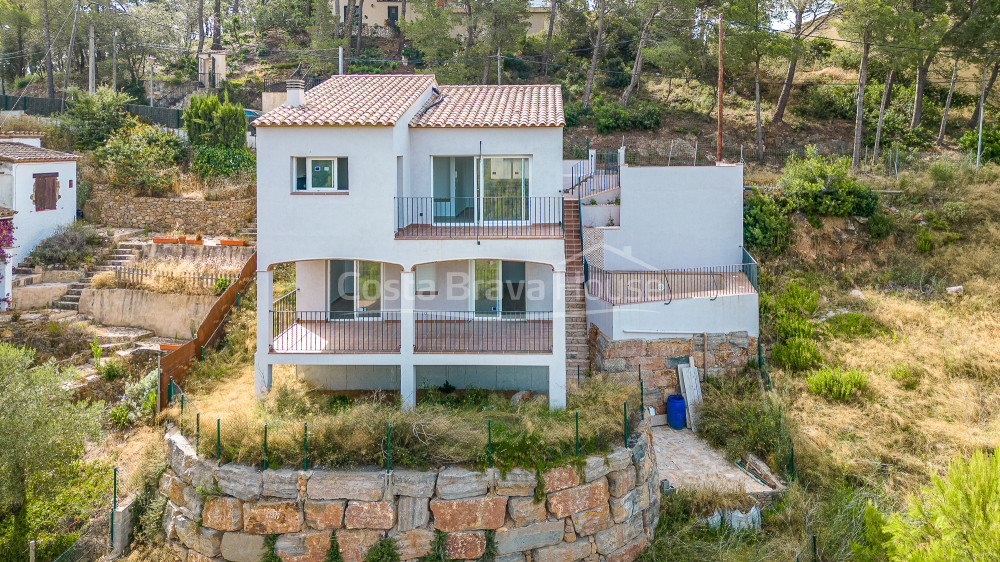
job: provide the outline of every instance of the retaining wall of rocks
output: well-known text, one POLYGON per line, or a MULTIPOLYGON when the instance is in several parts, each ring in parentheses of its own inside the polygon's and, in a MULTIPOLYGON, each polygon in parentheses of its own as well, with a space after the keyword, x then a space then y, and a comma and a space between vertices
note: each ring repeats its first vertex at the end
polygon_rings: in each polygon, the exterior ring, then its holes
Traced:
POLYGON ((84 214, 89 221, 113 227, 126 228, 149 228, 156 232, 170 232, 178 230, 188 234, 220 234, 233 235, 254 221, 257 202, 253 199, 244 199, 217 201, 130 196, 104 189, 96 189, 84 207, 84 214))
POLYGON ((655 407, 658 415, 666 412, 665 402, 669 394, 680 394, 677 366, 690 360, 698 368, 701 381, 707 376, 730 375, 738 373, 756 353, 758 340, 745 331, 726 333, 714 333, 700 334, 693 337, 679 337, 650 340, 634 339, 613 341, 596 327, 591 323, 589 335, 591 363, 596 371, 613 372, 641 372, 644 385, 644 405, 655 407))
POLYGON ((492 539, 498 562, 625 562, 634 560, 651 541, 658 518, 660 486, 647 421, 632 437, 629 448, 618 448, 604 456, 588 456, 581 471, 567 465, 544 473, 545 499, 537 502, 534 497, 538 479, 534 473, 516 468, 502 477, 495 468, 482 473, 452 466, 438 471, 386 471, 264 470, 232 464, 217 467, 214 462, 196 458, 194 449, 175 428, 168 431, 165 438, 169 465, 160 482, 160 491, 168 500, 163 522, 168 542, 184 562, 218 561, 259 562, 267 535, 278 534, 275 551, 284 562, 322 562, 334 532, 346 562, 361 562, 368 549, 387 536, 395 539, 403 560, 411 561, 431 552, 436 530, 445 533, 447 558, 465 560, 480 559, 492 539))

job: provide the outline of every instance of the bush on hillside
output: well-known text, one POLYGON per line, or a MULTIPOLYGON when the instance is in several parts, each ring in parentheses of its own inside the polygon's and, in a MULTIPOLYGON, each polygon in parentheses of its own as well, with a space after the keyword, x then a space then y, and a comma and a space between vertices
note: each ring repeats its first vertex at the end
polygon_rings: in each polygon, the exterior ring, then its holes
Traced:
POLYGON ((808 214, 845 217, 850 216, 870 217, 880 208, 877 194, 850 173, 850 161, 846 158, 819 156, 815 146, 808 146, 804 158, 793 154, 789 159, 779 184, 791 208, 808 214))
POLYGON ((211 146, 231 148, 246 148, 246 119, 243 107, 228 101, 228 96, 223 102, 215 95, 200 96, 195 94, 190 101, 189 107, 183 111, 184 126, 190 142, 196 146, 211 146))
POLYGON ((771 195, 755 189, 749 197, 744 201, 744 240, 746 245, 753 253, 760 254, 779 255, 785 251, 790 243, 793 230, 793 224, 784 210, 780 201, 771 195))
POLYGON ((179 140, 175 135, 141 123, 133 122, 132 126, 117 131, 97 153, 98 158, 109 170, 109 183, 112 187, 133 195, 162 196, 172 191, 176 183, 177 171, 175 164, 183 158, 183 148, 179 140))
POLYGON ((69 267, 76 267, 90 259, 93 254, 93 247, 101 244, 102 240, 96 231, 79 223, 74 223, 68 227, 62 228, 55 234, 39 243, 31 253, 29 258, 32 263, 42 265, 63 265, 69 267))
POLYGON ((625 108, 614 102, 606 102, 595 100, 593 111, 597 133, 605 134, 617 131, 640 130, 655 130, 661 126, 660 106, 654 102, 644 101, 635 101, 625 108))
POLYGON ((124 93, 117 92, 106 87, 100 87, 92 95, 75 88, 68 90, 67 106, 64 122, 68 129, 74 134, 76 147, 82 149, 96 149, 102 145, 118 130, 129 125, 133 121, 124 106, 133 101, 132 97, 124 93))
POLYGON ((254 154, 245 148, 233 148, 210 146, 202 146, 197 148, 192 164, 192 169, 203 177, 229 177, 242 171, 254 171, 256 167, 256 158, 254 154))
POLYGON ((796 115, 821 119, 842 119, 847 120, 854 119, 856 115, 856 87, 848 85, 818 84, 808 88, 801 103, 793 106, 793 111, 796 115))
POLYGON ((855 392, 864 388, 867 382, 867 378, 865 374, 855 369, 846 369, 826 367, 817 370, 808 376, 807 383, 810 391, 814 394, 828 397, 836 400, 845 401, 851 398, 855 392))
MULTIPOLYGON (((983 162, 987 162, 1000 163, 1000 128, 984 126, 982 134, 982 149, 981 158, 983 162)), ((959 146, 966 151, 975 154, 978 149, 978 128, 972 128, 964 133, 959 142, 959 146)))

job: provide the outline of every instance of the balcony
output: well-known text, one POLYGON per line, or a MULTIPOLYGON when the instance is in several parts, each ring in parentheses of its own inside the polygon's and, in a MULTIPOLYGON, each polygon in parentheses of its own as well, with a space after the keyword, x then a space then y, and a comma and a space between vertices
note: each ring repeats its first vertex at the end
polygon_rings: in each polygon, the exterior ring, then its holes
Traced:
POLYGON ((458 197, 446 198, 422 197, 396 197, 396 223, 395 238, 400 239, 502 239, 563 238, 563 197, 458 197))
POLYGON ((271 311, 272 335, 271 352, 276 353, 400 353, 400 313, 396 311, 385 311, 367 316, 347 316, 327 311, 271 311))

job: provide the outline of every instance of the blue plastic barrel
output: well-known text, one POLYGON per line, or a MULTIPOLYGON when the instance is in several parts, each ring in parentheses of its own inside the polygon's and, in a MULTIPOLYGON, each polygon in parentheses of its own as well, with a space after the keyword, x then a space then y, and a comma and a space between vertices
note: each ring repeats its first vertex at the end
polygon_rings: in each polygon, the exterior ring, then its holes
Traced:
POLYGON ((675 430, 683 430, 686 426, 686 414, 685 401, 683 395, 669 395, 667 401, 667 420, 670 427, 675 430))

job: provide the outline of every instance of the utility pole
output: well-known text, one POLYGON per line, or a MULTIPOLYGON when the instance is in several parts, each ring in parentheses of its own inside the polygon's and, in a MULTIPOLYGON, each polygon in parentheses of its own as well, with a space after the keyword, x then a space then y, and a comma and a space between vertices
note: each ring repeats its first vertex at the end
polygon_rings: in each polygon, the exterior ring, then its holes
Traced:
POLYGON ((112 89, 117 92, 117 29, 114 29, 113 33, 112 42, 112 57, 113 61, 112 68, 112 89))
POLYGON ((151 54, 147 58, 149 65, 149 87, 148 100, 149 106, 153 107, 153 77, 154 73, 153 66, 155 59, 151 54))
POLYGON ((718 25, 718 107, 717 120, 717 145, 716 162, 722 162, 723 124, 723 23, 723 15, 720 11, 718 25))
POLYGON ((80 8, 80 1, 78 0, 75 10, 73 25, 71 29, 71 33, 68 47, 66 68, 65 73, 64 90, 69 87, 70 74, 73 62, 73 51, 74 47, 80 8))
POLYGON ((500 86, 501 84, 501 50, 498 46, 497 59, 497 85, 500 86))
POLYGON ((95 52, 95 35, 94 24, 90 22, 89 29, 89 53, 88 64, 89 68, 88 77, 88 90, 91 95, 95 92, 96 84, 95 52))

